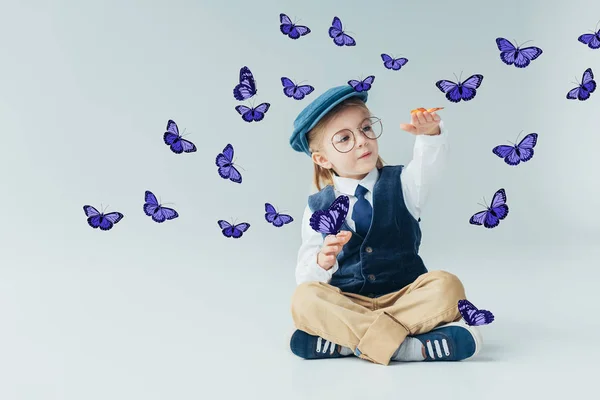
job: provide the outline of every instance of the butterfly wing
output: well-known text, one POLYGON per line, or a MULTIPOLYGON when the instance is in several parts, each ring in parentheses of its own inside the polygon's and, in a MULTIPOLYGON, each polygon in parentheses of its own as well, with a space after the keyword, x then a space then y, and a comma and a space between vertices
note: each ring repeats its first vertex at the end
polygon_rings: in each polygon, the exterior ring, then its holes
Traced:
POLYGON ((97 228, 99 227, 102 220, 103 215, 94 207, 90 205, 84 205, 83 208, 86 215, 88 217, 87 220, 88 225, 93 228, 97 228))
POLYGON ((297 86, 295 92, 293 96, 293 98, 297 100, 301 100, 307 95, 313 92, 314 91, 314 87, 310 85, 300 85, 302 86, 297 86))
POLYGON ((265 203, 265 218, 267 222, 271 223, 274 221, 278 214, 275 208, 269 203, 265 203))
POLYGON ((96 208, 90 205, 85 205, 84 204, 83 209, 87 217, 93 217, 99 215, 100 213, 96 208))
POLYGON ((173 120, 169 120, 167 124, 166 131, 163 136, 163 137, 165 144, 172 146, 179 138, 179 133, 177 125, 173 120))
POLYGON ((483 79, 483 76, 479 74, 475 74, 470 77, 462 83, 459 84, 459 92, 463 92, 461 94, 462 100, 467 101, 472 100, 476 95, 476 90, 480 85, 483 79))
POLYGON ((152 216, 156 211, 159 206, 158 201, 155 195, 151 192, 147 190, 145 193, 145 203, 143 209, 147 216, 152 216))
POLYGON ((472 317, 472 316, 476 311, 477 313, 477 308, 469 301, 465 299, 463 299, 458 301, 458 309, 463 318, 467 323, 467 324, 471 325, 472 317))
POLYGON ((532 61, 539 57, 543 53, 542 49, 538 47, 533 46, 517 50, 517 55, 515 61, 515 66, 518 68, 523 68, 527 67, 530 63, 532 61))
POLYGON ((332 23, 332 25, 329 29, 329 35, 334 41, 335 43, 335 39, 339 37, 343 33, 343 29, 341 21, 337 16, 334 16, 332 23))
POLYGON ((276 227, 280 227, 286 224, 293 222, 293 218, 289 215, 285 214, 277 214, 277 216, 274 220, 273 223, 276 227))
POLYGON ((466 323, 469 325, 474 326, 478 326, 490 324, 494 320, 494 316, 493 315, 490 311, 486 310, 478 310, 471 315, 470 319, 471 320, 466 323))
POLYGON ((492 149, 493 153, 497 155, 498 157, 503 158, 506 163, 510 165, 517 165, 520 161, 519 157, 517 156, 515 147, 506 145, 499 145, 492 149))
POLYGON ((593 80, 594 76, 591 68, 587 68, 583 75, 582 83, 581 87, 590 93, 594 92, 596 87, 596 82, 593 80))
POLYGON ((492 228, 498 225, 500 221, 505 218, 508 214, 509 210, 506 204, 506 195, 504 189, 499 189, 494 195, 491 205, 490 209, 489 209, 484 222, 484 226, 488 228, 492 228))
POLYGON ((508 65, 512 65, 515 61, 516 49, 511 42, 504 38, 497 38, 496 43, 498 48, 501 52, 500 57, 503 62, 508 65))
MULTIPOLYGON (((588 98, 589 97, 589 93, 588 92, 587 97, 583 98, 582 97, 580 94, 581 90, 581 86, 579 86, 577 87, 572 89, 567 93, 566 98, 569 99, 575 99, 584 100, 588 98)), ((585 97, 585 92, 584 95, 585 97)))
POLYGON ((181 147, 182 145, 182 150, 187 153, 196 152, 197 150, 196 146, 190 141, 185 139, 180 139, 181 147))
POLYGON ((233 233, 233 229, 232 225, 228 222, 223 220, 218 220, 218 224, 221 230, 222 230, 222 234, 227 237, 231 237, 231 236, 233 233))
POLYGON ((281 80, 282 84, 284 88, 283 89, 284 94, 288 97, 292 97, 295 94, 297 87, 290 79, 286 77, 282 77, 281 80))
POLYGON ((167 220, 171 220, 178 217, 179 215, 174 209, 160 206, 158 206, 155 211, 152 215, 152 219, 156 222, 158 223, 162 223, 167 220))
POLYGON ((240 238, 243 234, 243 233, 247 231, 250 226, 250 224, 246 223, 241 223, 232 227, 231 236, 233 238, 240 238))
POLYGON ((531 133, 524 137, 517 146, 519 151, 519 155, 520 161, 524 162, 528 161, 533 157, 534 153, 533 149, 537 142, 538 133, 531 133))
MULTIPOLYGON (((270 107, 270 103, 262 103, 258 105, 258 106, 251 110, 252 118, 254 121, 258 122, 262 120, 270 107)), ((247 120, 247 122, 251 122, 253 120, 247 120)))
POLYGON ((291 32, 294 26, 291 20, 286 14, 282 13, 280 15, 280 28, 281 32, 285 35, 289 35, 291 32))
POLYGON ((446 94, 446 97, 449 101, 457 103, 461 100, 461 94, 459 86, 455 83, 451 81, 445 80, 441 80, 436 82, 436 86, 444 93, 446 94))
POLYGON ((488 213, 488 210, 484 210, 479 212, 475 214, 470 218, 469 223, 475 225, 483 225, 485 220, 488 213))
POLYGON ((111 212, 111 213, 101 216, 101 219, 99 224, 99 228, 102 230, 107 231, 109 230, 124 217, 123 216, 120 212, 111 212))
POLYGON ((255 81, 253 75, 248 67, 245 66, 240 69, 240 75, 239 79, 240 83, 234 87, 233 92, 235 98, 240 101, 246 100, 250 98, 256 94, 256 88, 255 81))
POLYGON ((349 206, 349 198, 343 194, 337 198, 327 210, 318 210, 314 212, 309 221, 310 225, 315 231, 326 234, 337 234, 339 231, 346 217, 349 206))
POLYGON ((394 70, 400 70, 402 66, 404 66, 408 61, 408 59, 403 57, 401 58, 396 59, 393 61, 392 68, 394 70))
POLYGON ((600 31, 596 32, 598 33, 592 34, 583 34, 578 37, 578 41, 582 43, 587 45, 591 49, 599 49, 600 47, 600 31))

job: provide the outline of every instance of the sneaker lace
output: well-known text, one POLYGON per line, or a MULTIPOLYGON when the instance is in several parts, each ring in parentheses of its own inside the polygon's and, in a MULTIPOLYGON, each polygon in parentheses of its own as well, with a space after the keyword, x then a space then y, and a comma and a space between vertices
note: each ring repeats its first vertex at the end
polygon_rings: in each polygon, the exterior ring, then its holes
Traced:
POLYGON ((332 355, 334 354, 336 348, 336 344, 324 339, 320 337, 318 337, 317 341, 316 352, 319 353, 326 353, 329 347, 329 354, 332 355), (323 342, 324 342, 324 346, 322 347, 323 342))
POLYGON ((427 340, 426 345, 426 349, 430 358, 432 359, 436 359, 436 355, 438 359, 450 356, 449 348, 446 338, 442 338, 440 346, 440 339, 433 339, 433 346, 431 340, 427 340), (444 354, 442 354, 442 349, 443 347, 444 354), (435 348, 435 354, 434 351, 434 346, 435 348))

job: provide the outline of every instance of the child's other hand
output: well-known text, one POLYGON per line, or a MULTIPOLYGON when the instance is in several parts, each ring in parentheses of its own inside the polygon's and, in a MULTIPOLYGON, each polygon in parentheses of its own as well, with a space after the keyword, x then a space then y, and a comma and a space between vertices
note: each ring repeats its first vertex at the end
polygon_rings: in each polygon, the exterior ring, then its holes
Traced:
POLYGON ((321 249, 317 257, 317 262, 320 267, 326 270, 328 270, 334 266, 336 259, 342 248, 350 239, 353 233, 349 231, 342 231, 335 235, 328 235, 325 239, 321 249))
POLYGON ((406 131, 415 135, 437 135, 441 133, 439 126, 441 119, 435 111, 431 113, 426 110, 424 111, 418 111, 411 114, 411 124, 401 124, 400 127, 402 130, 406 131))

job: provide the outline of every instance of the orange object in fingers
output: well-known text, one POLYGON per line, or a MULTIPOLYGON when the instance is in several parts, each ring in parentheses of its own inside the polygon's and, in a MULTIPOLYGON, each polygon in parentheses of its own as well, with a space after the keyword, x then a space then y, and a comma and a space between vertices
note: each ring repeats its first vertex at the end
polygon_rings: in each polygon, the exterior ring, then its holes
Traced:
POLYGON ((424 108, 419 108, 411 110, 411 114, 413 113, 420 112, 418 111, 424 112, 426 111, 430 113, 440 110, 441 110, 445 107, 437 107, 435 108, 426 109, 424 108))

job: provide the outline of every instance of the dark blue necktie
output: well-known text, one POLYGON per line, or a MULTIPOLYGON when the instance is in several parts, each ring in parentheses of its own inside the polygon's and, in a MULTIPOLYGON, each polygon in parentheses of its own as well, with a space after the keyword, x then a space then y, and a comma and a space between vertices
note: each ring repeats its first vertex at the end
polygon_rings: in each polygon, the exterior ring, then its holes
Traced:
POLYGON ((355 196, 357 197, 357 201, 354 205, 352 214, 352 218, 356 225, 355 229, 357 233, 363 237, 365 237, 368 231, 371 224, 372 214, 372 208, 369 202, 365 197, 365 195, 368 191, 364 186, 358 185, 355 192, 355 196))

